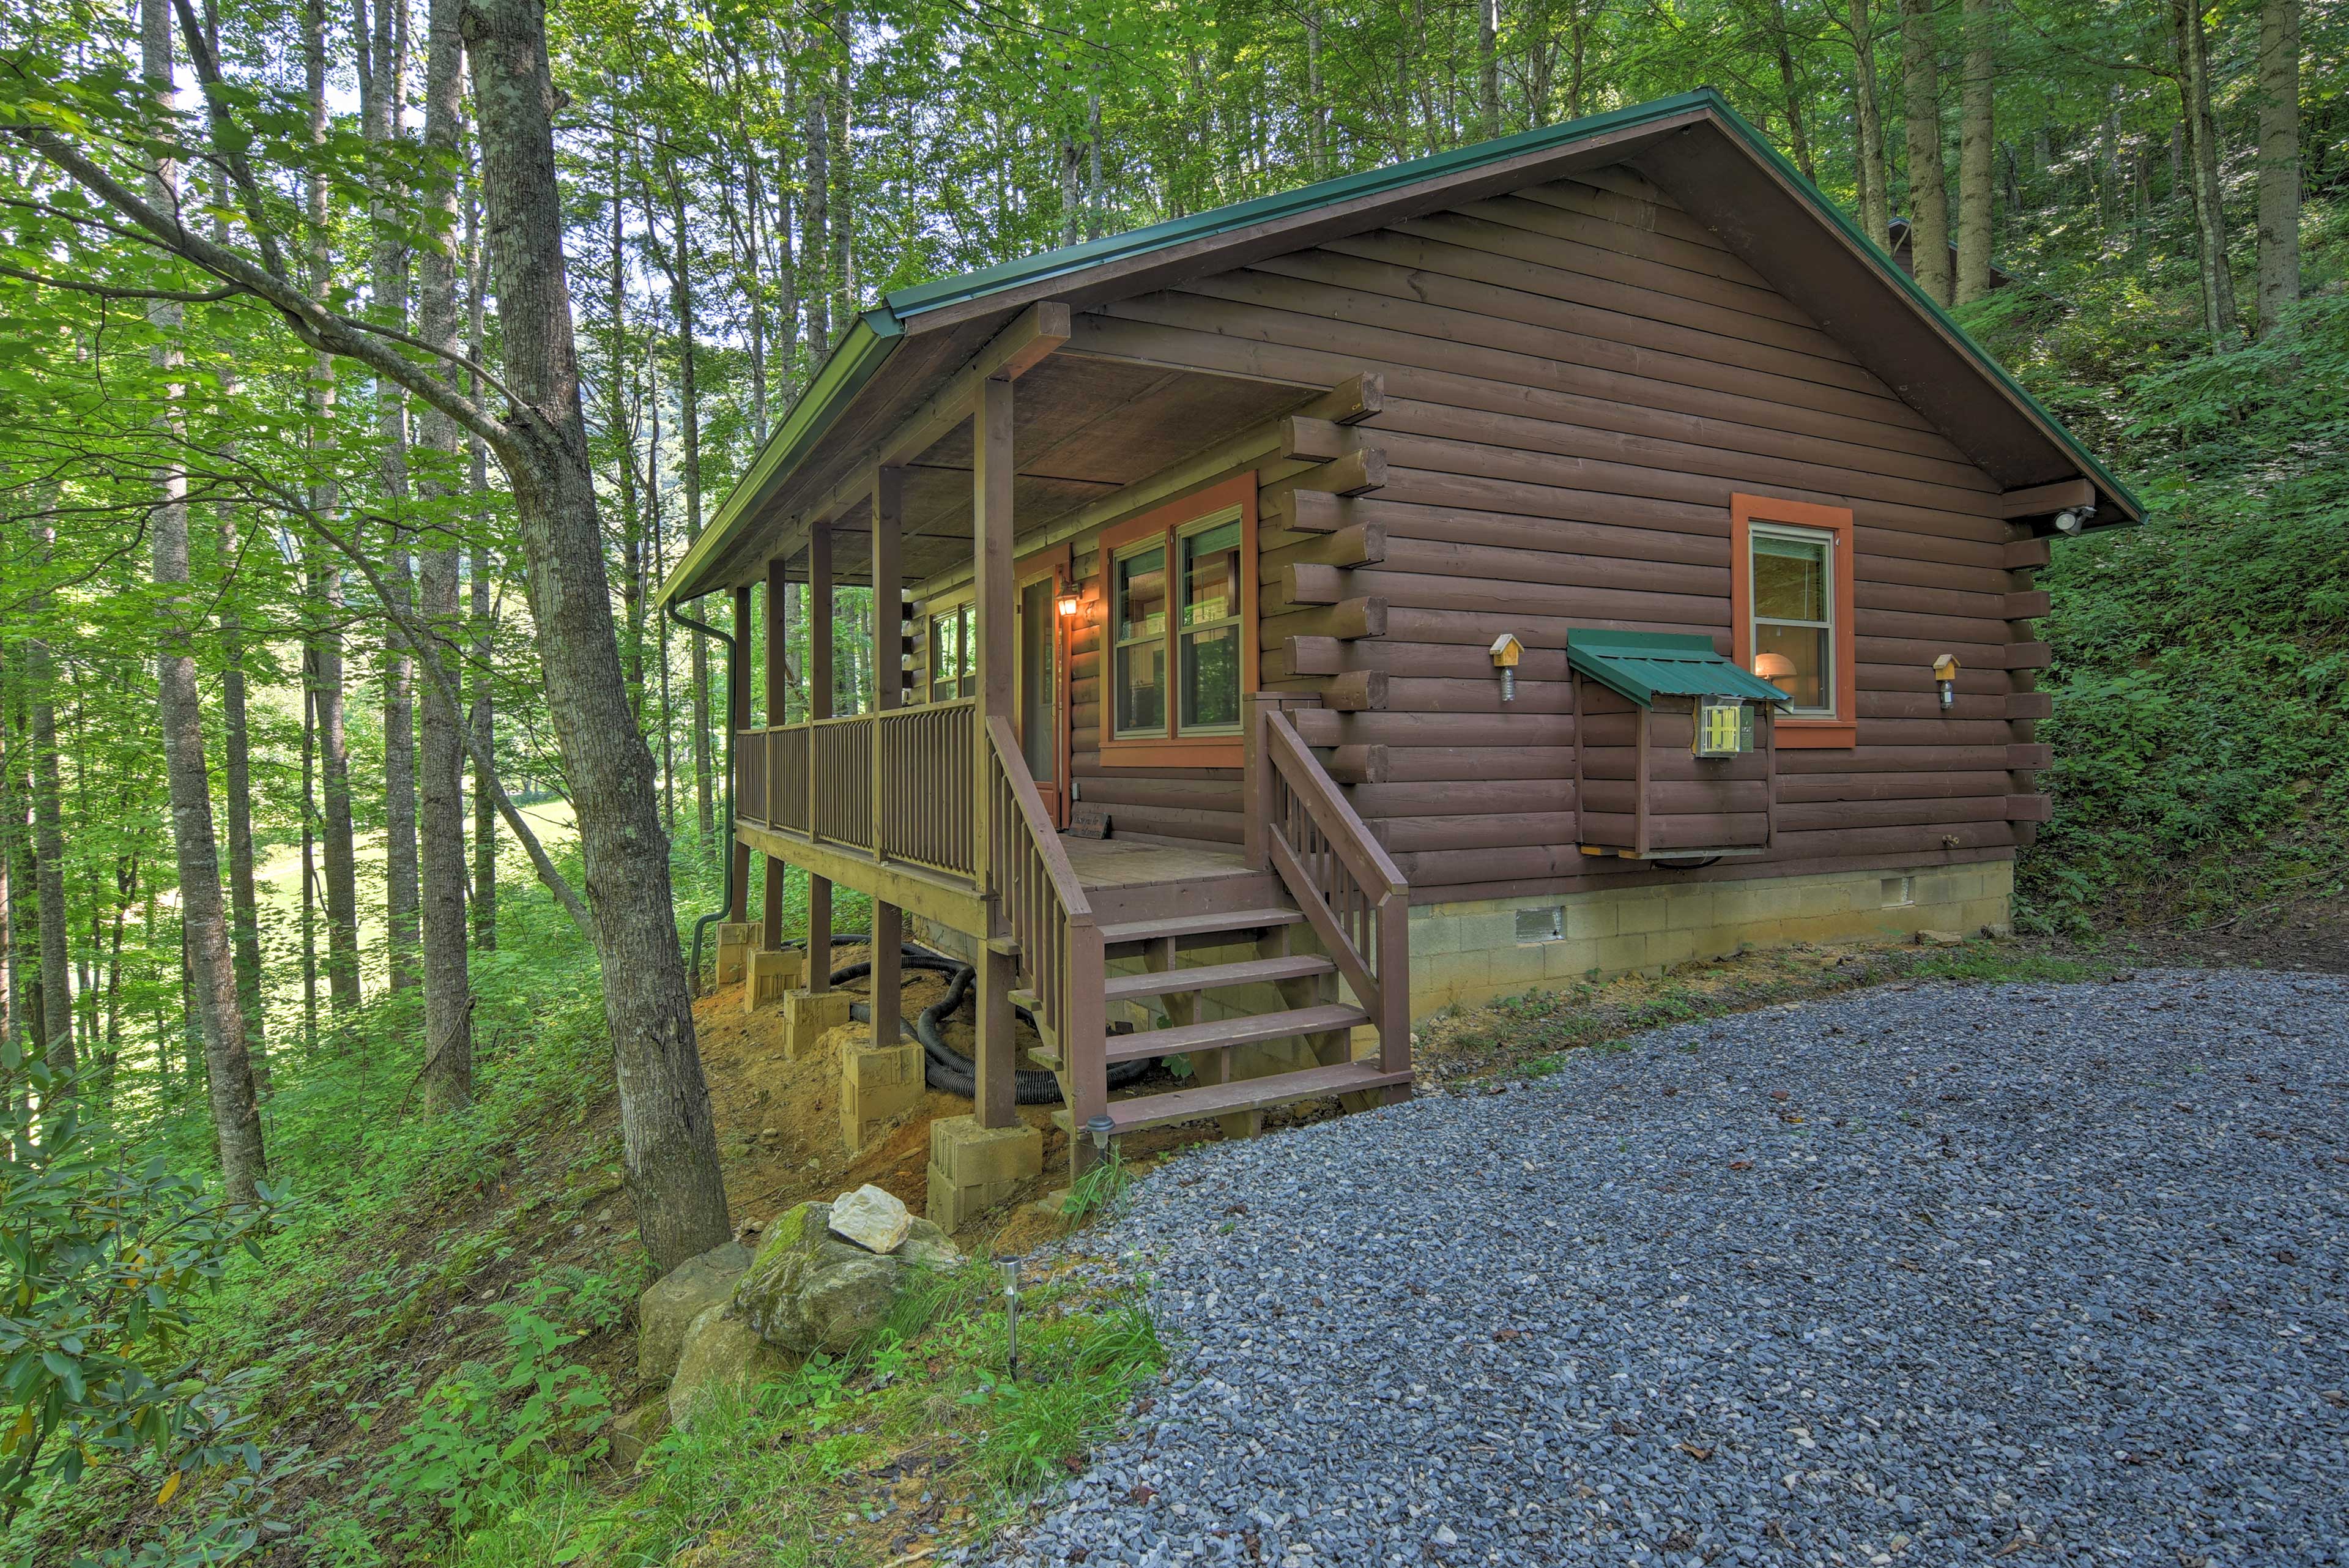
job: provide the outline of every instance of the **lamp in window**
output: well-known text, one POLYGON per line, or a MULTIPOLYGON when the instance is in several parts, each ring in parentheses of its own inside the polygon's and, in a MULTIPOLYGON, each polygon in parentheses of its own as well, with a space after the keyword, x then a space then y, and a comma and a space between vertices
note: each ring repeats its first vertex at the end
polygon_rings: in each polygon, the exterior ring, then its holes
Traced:
POLYGON ((1793 660, 1785 654, 1776 652, 1764 652, 1756 655, 1752 666, 1753 673, 1759 678, 1775 683, 1794 676, 1797 670, 1793 660))

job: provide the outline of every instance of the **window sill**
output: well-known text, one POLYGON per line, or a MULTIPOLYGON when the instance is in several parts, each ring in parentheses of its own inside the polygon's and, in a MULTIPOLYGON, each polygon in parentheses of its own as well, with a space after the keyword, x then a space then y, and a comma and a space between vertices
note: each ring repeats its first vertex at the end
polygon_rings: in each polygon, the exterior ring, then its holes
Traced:
POLYGON ((1824 719, 1809 720, 1780 719, 1774 722, 1774 742, 1779 749, 1853 749, 1856 745, 1856 722, 1824 719))
POLYGON ((1244 737, 1234 735, 1180 740, 1130 739, 1103 741, 1100 750, 1100 763, 1106 767, 1163 767, 1243 769, 1245 763, 1244 737))

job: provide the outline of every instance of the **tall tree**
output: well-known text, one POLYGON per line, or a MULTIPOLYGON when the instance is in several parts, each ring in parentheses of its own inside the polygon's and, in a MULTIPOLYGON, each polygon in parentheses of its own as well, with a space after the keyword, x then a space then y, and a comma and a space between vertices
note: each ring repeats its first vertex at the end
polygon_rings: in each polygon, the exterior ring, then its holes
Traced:
POLYGON ((1961 88, 1957 247, 1954 300, 1968 304, 1990 292, 1994 234, 1994 81, 1996 67, 1994 0, 1963 0, 1963 61, 1961 88))
MULTIPOLYGON (((24 645, 25 701, 30 715, 29 743, 24 762, 30 783, 33 825, 32 841, 38 916, 40 1017, 26 1022, 38 1030, 41 1054, 52 1064, 69 1072, 76 1064, 68 939, 68 915, 64 870, 65 851, 56 701, 57 670, 47 640, 28 637, 24 645)), ((51 532, 46 522, 35 529, 36 560, 47 555, 51 532)))
POLYGON ((2239 318, 2228 253, 2228 231, 2220 177, 2219 130, 2211 107, 2209 65, 2201 0, 2172 0, 2172 20, 2178 61, 2178 78, 2187 146, 2188 178, 2195 214, 2205 328, 2214 342, 2224 344, 2236 337, 2239 318))
POLYGON ((1946 188, 1939 82, 1939 36, 1933 0, 1901 0, 1907 156, 1912 266, 1917 282, 1932 299, 1945 306, 1953 301, 1949 211, 1946 188))
MULTIPOLYGON (((253 1202, 266 1171, 259 1116, 222 896, 192 632, 198 610, 191 593, 186 474, 176 465, 167 465, 156 474, 158 495, 150 524, 154 580, 165 595, 158 666, 160 713, 180 882, 181 925, 224 1192, 233 1202, 253 1202)), ((166 0, 141 0, 142 68, 147 89, 167 112, 174 92, 174 60, 166 0)), ((168 375, 180 366, 180 350, 173 345, 182 318, 180 304, 158 299, 150 305, 150 321, 158 329, 157 366, 168 375)), ((148 205, 162 212, 177 212, 180 199, 175 165, 159 159, 149 174, 148 205)), ((181 388, 167 386, 165 420, 174 420, 181 388)))
POLYGON ((1890 200, 1883 126, 1881 90, 1877 69, 1875 26, 1871 0, 1850 0, 1847 25, 1855 57, 1854 80, 1857 176, 1862 231, 1879 247, 1889 244, 1890 200))
MULTIPOLYGON (((413 651, 397 633, 386 628, 382 662, 383 778, 386 831, 386 896, 388 981, 395 993, 418 983, 419 885, 413 651)), ((391 615, 405 616, 413 608, 414 584, 408 512, 410 473, 406 390, 395 380, 378 375, 375 385, 379 444, 378 480, 384 524, 383 574, 392 597, 391 615)), ((372 37, 368 35, 367 0, 353 0, 363 130, 367 140, 386 149, 401 138, 406 76, 406 0, 376 0, 372 37)), ((409 275, 406 242, 392 192, 377 183, 370 215, 370 275, 374 318, 396 331, 408 327, 409 275)))
MULTIPOLYGON (((426 1064, 422 1075, 427 1112, 443 1114, 463 1108, 473 1100, 471 1014, 465 909, 467 879, 461 713, 450 698, 459 689, 460 548, 458 527, 465 489, 460 464, 461 432, 449 411, 427 400, 419 421, 421 442, 437 459, 421 487, 435 506, 431 537, 421 554, 421 624, 427 638, 414 654, 437 666, 436 698, 422 704, 420 758, 419 912, 425 1004, 426 1064)), ((429 162, 417 265, 419 337, 448 363, 463 358, 458 292, 459 161, 462 85, 457 0, 431 0, 428 18, 422 147, 429 162)))
MULTIPOLYGON (((356 1010, 361 1002, 357 901, 357 860, 347 731, 341 573, 322 545, 313 541, 305 556, 310 618, 307 660, 318 762, 329 998, 337 1017, 356 1010)), ((328 137, 326 0, 305 0, 304 17, 305 91, 313 161, 305 171, 308 290, 314 298, 328 295, 332 269, 327 170, 318 155, 328 137)), ((332 519, 339 506, 339 488, 333 475, 334 442, 329 418, 336 399, 336 356, 320 348, 313 355, 310 388, 315 473, 308 503, 315 514, 332 519)))
POLYGON ((2300 62, 2302 21, 2300 0, 2262 0, 2259 60, 2258 286, 2258 327, 2262 337, 2279 329, 2299 302, 2301 288, 2300 62))
MULTIPOLYGON (((644 208, 655 255, 668 280, 678 337, 679 424, 682 448, 680 468, 687 514, 687 543, 698 538, 702 524, 700 382, 698 373, 696 315, 684 176, 675 159, 662 158, 671 239, 664 245, 651 219, 657 204, 649 183, 646 183, 644 208)), ((717 854, 709 669, 706 643, 698 636, 690 643, 692 716, 698 825, 705 850, 717 854)))

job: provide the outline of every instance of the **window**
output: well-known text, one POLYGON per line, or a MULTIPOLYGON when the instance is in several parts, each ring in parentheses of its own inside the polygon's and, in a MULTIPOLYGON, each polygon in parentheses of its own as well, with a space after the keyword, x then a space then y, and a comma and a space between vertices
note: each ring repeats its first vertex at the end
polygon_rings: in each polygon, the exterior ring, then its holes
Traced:
POLYGON ((929 701, 947 701, 976 694, 975 659, 971 605, 968 603, 931 615, 929 622, 929 701))
POLYGON ((1832 717, 1835 711, 1834 620, 1830 589, 1835 539, 1831 533, 1759 524, 1751 530, 1753 670, 1793 696, 1790 713, 1832 717))
POLYGON ((1856 741, 1853 524, 1849 510, 1743 494, 1732 497, 1732 567, 1733 633, 1737 662, 1787 692, 1793 701, 1774 721, 1775 742, 1781 747, 1850 747, 1856 741))
POLYGON ((1241 759, 1242 698, 1256 678, 1254 475, 1245 476, 1115 526, 1102 535, 1109 662, 1102 754, 1105 763, 1128 765, 1238 766, 1241 759))

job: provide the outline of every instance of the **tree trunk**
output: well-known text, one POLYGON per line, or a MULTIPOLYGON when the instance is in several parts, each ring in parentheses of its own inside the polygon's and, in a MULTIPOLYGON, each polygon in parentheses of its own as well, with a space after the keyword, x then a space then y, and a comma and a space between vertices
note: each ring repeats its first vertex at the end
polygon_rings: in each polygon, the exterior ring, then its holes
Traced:
POLYGON ((316 763, 316 684, 310 651, 305 649, 303 658, 302 806, 300 935, 304 1003, 304 1041, 305 1051, 316 1053, 318 1029, 318 974, 316 919, 317 907, 316 763))
POLYGON ((522 406, 509 420, 511 476, 550 718, 564 756, 593 904, 605 1011, 613 1044, 627 1184, 647 1251, 660 1272, 727 1241, 730 1229, 707 1088, 697 1052, 688 980, 676 930, 667 841, 661 831, 650 755, 627 708, 582 410, 563 250, 564 211, 555 165, 543 0, 465 0, 460 19, 476 90, 490 249, 502 313, 504 381, 522 406))
MULTIPOLYGON (((471 710, 468 721, 484 759, 495 757, 492 681, 496 610, 492 601, 486 444, 477 434, 469 437, 469 475, 477 537, 471 555, 471 592, 474 665, 471 679, 471 710)), ((475 759, 472 774, 474 808, 473 867, 471 910, 475 946, 483 952, 497 948, 497 807, 488 763, 475 759)), ((479 204, 469 186, 466 211, 469 283, 469 348, 477 362, 487 358, 485 277, 479 242, 479 204)), ((480 395, 479 379, 469 375, 469 391, 480 395)))
POLYGON ((1953 301, 1949 213, 1945 180, 1939 90, 1939 40, 1932 0, 1901 0, 1912 273, 1928 296, 1945 306, 1953 301))
MULTIPOLYGON (((327 971, 332 1009, 337 1017, 358 1008, 361 1001, 357 945, 356 849, 348 770, 340 572, 322 552, 305 563, 311 607, 310 673, 323 802, 322 834, 325 903, 327 919, 327 971)), ((305 14, 305 91, 311 142, 321 145, 327 137, 324 0, 308 0, 305 14)), ((321 168, 307 179, 307 209, 314 243, 308 260, 308 285, 315 297, 326 295, 331 273, 326 179, 321 168)), ((332 356, 321 351, 314 358, 310 395, 317 431, 331 432, 336 369, 332 356)), ((337 488, 332 478, 322 478, 313 485, 310 504, 320 515, 332 518, 338 508, 337 488)), ((317 467, 331 471, 331 433, 321 434, 317 467)))
POLYGON ((2258 204, 2258 328, 2262 337, 2282 328, 2300 299, 2302 185, 2300 165, 2299 74, 2301 40, 2301 0, 2263 0, 2261 21, 2258 204))
POLYGON ((1890 203, 1879 85, 1876 63, 1871 0, 1850 0, 1849 17, 1855 52, 1855 88, 1857 138, 1856 159, 1858 175, 1861 227, 1868 239, 1880 249, 1889 244, 1890 203))
POLYGON ((826 72, 823 63, 829 41, 825 33, 831 8, 818 5, 811 18, 806 46, 802 56, 807 78, 802 103, 805 151, 802 213, 803 241, 801 254, 810 272, 804 292, 810 376, 828 354, 831 338, 831 286, 826 275, 830 246, 830 122, 826 72))
MULTIPOLYGON (((185 474, 168 466, 157 473, 159 500, 150 515, 154 581, 161 587, 182 589, 165 601, 158 665, 160 722, 180 876, 182 929, 196 1012, 201 1024, 209 1096, 225 1195, 233 1202, 252 1202, 265 1170, 261 1128, 222 896, 191 629, 200 610, 186 588, 190 576, 185 474)), ((172 98, 172 52, 167 0, 141 0, 143 75, 150 90, 166 106, 172 98)), ((155 301, 149 315, 165 343, 155 350, 159 366, 168 370, 179 363, 178 350, 170 345, 179 327, 181 306, 155 301)), ((177 207, 176 172, 167 161, 150 178, 150 198, 166 212, 177 207)))
MULTIPOLYGON (((472 1048, 465 903, 467 877, 460 715, 450 701, 424 703, 421 722, 420 929, 425 1002, 424 1104, 428 1116, 452 1113, 472 1103, 472 1048)), ((460 431, 452 417, 427 404, 419 421, 422 443, 443 459, 425 485, 428 501, 438 504, 437 535, 422 552, 420 618, 427 639, 416 657, 437 662, 443 691, 454 694, 461 676, 455 653, 464 628, 459 616, 460 555, 458 539, 460 431)), ((458 34, 457 0, 432 0, 429 10, 423 145, 427 154, 453 162, 461 156, 461 43, 458 34)), ((435 196, 442 237, 419 250, 419 336, 424 343, 454 356, 461 348, 455 244, 459 218, 457 188, 453 182, 435 196)))
POLYGON ((1482 135, 1488 140, 1501 135, 1497 33, 1499 0, 1478 0, 1478 35, 1479 103, 1482 135))
MULTIPOLYGON (((419 892, 413 654, 397 632, 386 628, 382 664, 388 972, 394 993, 418 984, 419 892)), ((387 524, 383 574, 400 616, 412 617, 414 587, 407 514, 409 479, 406 393, 397 383, 379 376, 374 385, 381 454, 379 478, 387 524)), ((389 21, 395 13, 405 18, 401 0, 377 0, 372 64, 364 26, 357 28, 363 130, 367 140, 382 144, 398 140, 404 75, 389 21)), ((406 329, 408 278, 395 204, 379 192, 372 205, 371 280, 375 317, 396 329, 406 329)), ((357 16, 364 20, 366 0, 355 0, 357 16)))
POLYGON ((1994 232, 1994 77, 1996 66, 1994 0, 1963 0, 1964 41, 1959 175, 1959 214, 1954 300, 1968 304, 1990 292, 1994 232))
POLYGON ((1788 129, 1788 147, 1795 162, 1805 179, 1816 182, 1816 175, 1804 113, 1802 86, 1793 56, 1784 0, 1773 0, 1773 47, 1788 129))
MULTIPOLYGON (((697 330, 682 171, 671 161, 667 170, 673 246, 655 249, 668 276, 678 336, 680 435, 682 443, 681 472, 687 514, 687 543, 697 540, 702 525, 697 330)), ((714 790, 709 664, 706 641, 697 637, 689 644, 698 826, 705 856, 718 852, 714 790)), ((653 205, 647 190, 647 210, 653 205)))
POLYGON ((45 640, 29 638, 25 644, 25 676, 32 726, 26 764, 32 785, 33 843, 38 920, 41 1016, 26 1023, 38 1029, 41 1054, 54 1066, 69 1073, 76 1065, 64 861, 64 842, 54 687, 55 664, 45 640))
POLYGON ((2208 49, 2200 0, 2173 0, 2172 16, 2179 55, 2181 105, 2188 142, 2189 178, 2194 207, 2206 329, 2215 343, 2223 345, 2236 338, 2238 316, 2228 254, 2228 239, 2220 176, 2219 134, 2211 109, 2208 49))

